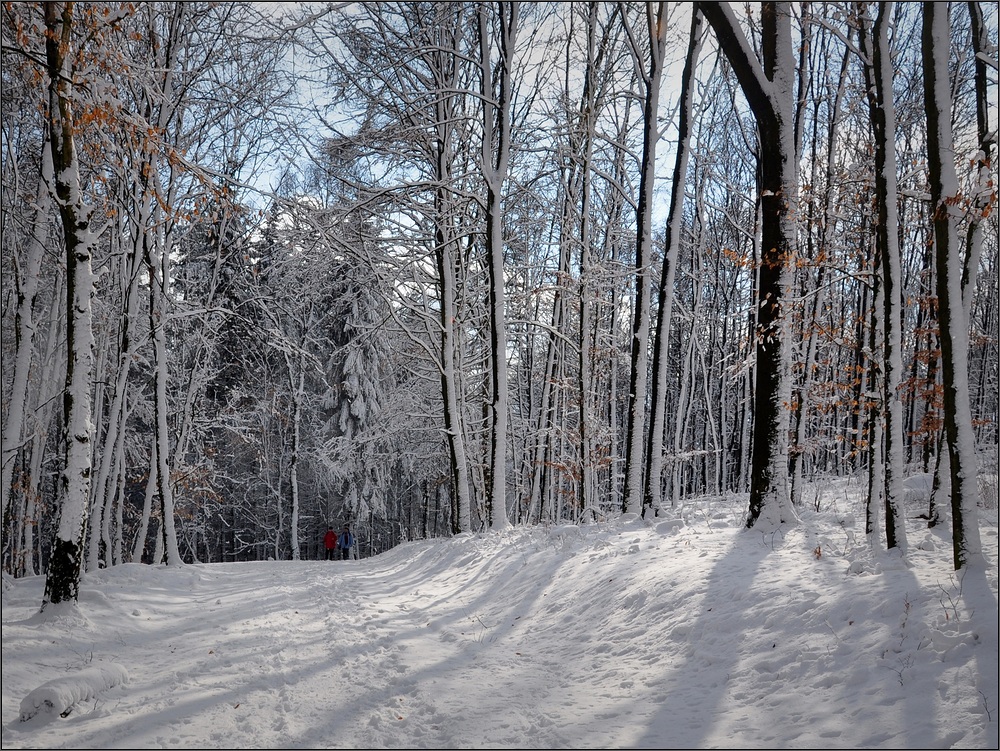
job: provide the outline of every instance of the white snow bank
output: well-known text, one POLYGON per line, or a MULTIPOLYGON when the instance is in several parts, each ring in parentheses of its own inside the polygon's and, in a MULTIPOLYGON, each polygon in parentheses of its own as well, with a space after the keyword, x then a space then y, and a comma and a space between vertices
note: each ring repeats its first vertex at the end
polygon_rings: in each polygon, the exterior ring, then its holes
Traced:
POLYGON ((40 713, 67 715, 74 705, 95 698, 104 691, 128 682, 128 674, 124 666, 114 663, 102 663, 84 669, 74 674, 53 679, 34 689, 20 703, 20 719, 23 723, 40 713))
POLYGON ((905 478, 902 483, 905 503, 912 503, 930 500, 933 490, 933 483, 934 477, 932 473, 918 473, 905 478))

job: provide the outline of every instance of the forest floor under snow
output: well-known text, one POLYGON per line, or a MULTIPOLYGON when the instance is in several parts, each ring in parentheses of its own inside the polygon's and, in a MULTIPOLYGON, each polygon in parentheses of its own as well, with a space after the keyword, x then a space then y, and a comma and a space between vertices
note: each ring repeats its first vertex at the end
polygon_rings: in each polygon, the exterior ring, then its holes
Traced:
POLYGON ((291 561, 165 567, 130 564, 85 575, 78 610, 39 614, 44 578, 3 579, 2 748, 998 748, 997 509, 984 510, 980 525, 989 566, 955 575, 947 524, 929 530, 917 516, 924 502, 910 501, 907 557, 868 549, 856 482, 838 481, 819 491, 821 510, 802 509, 800 524, 767 534, 741 527, 745 498, 707 499, 649 523, 630 516, 606 523, 528 528, 406 543, 376 557, 349 562, 291 561))

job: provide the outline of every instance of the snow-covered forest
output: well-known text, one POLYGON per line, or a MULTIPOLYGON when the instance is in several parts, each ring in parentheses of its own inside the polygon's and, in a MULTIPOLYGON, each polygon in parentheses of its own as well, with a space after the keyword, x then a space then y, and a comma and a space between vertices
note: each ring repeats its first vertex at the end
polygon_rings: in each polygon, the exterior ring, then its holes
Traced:
POLYGON ((610 521, 626 513, 653 519, 684 503, 741 497, 747 527, 773 529, 828 501, 805 490, 849 478, 866 486, 864 537, 873 550, 909 550, 901 502, 909 475, 933 476, 924 523, 949 525, 951 546, 935 551, 958 569, 981 560, 979 512, 996 507, 998 387, 998 224, 996 208, 997 12, 996 3, 867 3, 375 2, 369 3, 17 2, 2 9, 2 467, 4 576, 46 575, 43 605, 77 600, 81 573, 124 564, 319 559, 327 526, 353 525, 363 558, 412 540, 525 526, 610 521))

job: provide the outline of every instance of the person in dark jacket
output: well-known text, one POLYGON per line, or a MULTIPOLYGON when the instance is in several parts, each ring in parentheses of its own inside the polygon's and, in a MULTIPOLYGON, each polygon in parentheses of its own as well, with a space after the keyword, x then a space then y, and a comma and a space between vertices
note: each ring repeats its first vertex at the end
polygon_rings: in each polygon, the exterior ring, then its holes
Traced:
POLYGON ((349 525, 345 524, 339 538, 339 544, 342 560, 349 560, 352 555, 355 542, 354 537, 349 528, 349 525))
POLYGON ((325 556, 325 560, 335 560, 336 553, 338 545, 338 537, 335 531, 329 526, 324 538, 325 556))

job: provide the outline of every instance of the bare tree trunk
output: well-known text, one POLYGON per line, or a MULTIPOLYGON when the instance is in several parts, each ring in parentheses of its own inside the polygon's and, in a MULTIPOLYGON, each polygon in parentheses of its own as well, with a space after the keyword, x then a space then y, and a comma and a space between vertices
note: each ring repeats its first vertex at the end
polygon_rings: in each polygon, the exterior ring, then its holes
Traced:
MULTIPOLYGON (((640 171, 639 199, 636 211, 635 280, 635 302, 631 344, 631 364, 626 437, 625 483, 622 512, 640 514, 643 510, 643 481, 645 477, 646 418, 648 387, 649 341, 651 324, 652 214, 656 153, 659 134, 658 111, 667 33, 667 2, 645 5, 649 52, 649 69, 642 74, 644 89, 643 150, 640 171)), ((641 68, 644 51, 633 35, 626 16, 623 12, 635 68, 641 68)))
POLYGON ((879 12, 869 41, 865 21, 862 26, 862 46, 871 48, 872 67, 865 66, 866 77, 869 81, 869 110, 875 137, 875 179, 877 211, 876 237, 879 279, 881 283, 883 327, 880 348, 883 362, 882 401, 884 420, 884 491, 886 544, 888 548, 898 548, 905 554, 907 550, 904 515, 902 509, 902 486, 904 462, 902 395, 900 391, 903 371, 902 354, 902 309, 901 288, 902 278, 898 232, 899 223, 895 131, 896 123, 888 32, 891 3, 879 3, 879 12))
POLYGON ((73 73, 70 56, 72 52, 73 3, 52 3, 45 4, 46 58, 49 80, 49 123, 55 196, 63 226, 67 268, 67 368, 64 404, 65 455, 59 485, 60 519, 52 546, 42 606, 77 601, 84 553, 84 542, 91 485, 92 459, 91 385, 93 361, 92 300, 94 280, 91 264, 95 238, 91 228, 92 208, 85 204, 80 182, 79 163, 75 144, 76 128, 73 107, 73 73))
POLYGON ((487 523, 494 531, 509 527, 506 504, 506 466, 508 435, 508 392, 503 229, 502 203, 504 182, 507 174, 511 143, 512 68, 514 47, 518 33, 520 9, 517 2, 498 4, 497 20, 500 40, 499 80, 494 83, 486 4, 479 5, 479 26, 480 72, 483 124, 481 167, 486 185, 486 249, 489 274, 489 312, 491 339, 490 363, 492 383, 488 413, 490 429, 489 450, 489 473, 487 497, 487 523))
MULTIPOLYGON (((868 490, 866 500, 866 519, 865 532, 871 547, 877 550, 880 545, 878 530, 886 486, 885 478, 884 424, 881 417, 884 412, 881 385, 884 381, 883 358, 872 356, 866 374, 865 387, 862 391, 862 408, 865 416, 864 435, 868 448, 868 490)), ((873 267, 872 274, 873 282, 871 328, 869 332, 868 351, 874 355, 884 341, 884 318, 878 313, 885 308, 884 298, 885 289, 877 270, 873 267)))
MULTIPOLYGON (((462 414, 462 399, 459 363, 460 330, 457 320, 457 286, 456 269, 462 255, 453 227, 452 204, 448 192, 452 180, 451 165, 457 145, 455 141, 456 91, 458 87, 458 35, 446 32, 446 19, 441 17, 437 26, 438 47, 433 59, 444 90, 435 97, 434 124, 436 131, 433 168, 437 186, 434 193, 435 254, 437 267, 439 298, 441 390, 445 433, 450 455, 451 477, 457 513, 452 518, 453 532, 471 532, 472 486, 470 482, 466 434, 462 414)), ((441 5, 435 9, 436 14, 446 12, 447 6, 441 5)))
MULTIPOLYGON (((557 411, 557 395, 553 386, 556 378, 557 361, 562 343, 561 338, 565 324, 565 305, 563 281, 568 278, 570 265, 570 245, 567 238, 560 237, 559 281, 553 294, 552 318, 547 340, 546 354, 541 386, 540 403, 536 425, 537 437, 532 460, 532 474, 528 504, 528 521, 536 524, 541 518, 543 502, 550 476, 548 469, 552 446, 555 439, 555 418, 557 411)), ((570 199, 568 195, 564 198, 564 207, 567 211, 570 199)), ((564 232, 567 220, 564 213, 564 232)))
POLYGON ((128 416, 127 401, 127 388, 132 365, 139 343, 134 331, 138 308, 140 268, 143 261, 141 234, 148 221, 150 199, 147 194, 145 202, 140 195, 135 204, 140 207, 138 220, 131 238, 131 248, 122 253, 118 262, 119 276, 123 297, 114 385, 104 442, 104 449, 94 493, 94 510, 103 509, 101 529, 91 528, 89 566, 96 568, 99 555, 99 543, 103 539, 107 542, 110 523, 108 512, 113 506, 124 462, 125 427, 128 416))
POLYGON ((798 200, 798 171, 793 118, 795 58, 791 46, 791 4, 786 2, 762 2, 761 7, 763 65, 757 59, 731 7, 724 3, 699 3, 737 77, 756 119, 760 138, 759 175, 761 198, 761 256, 756 304, 755 382, 750 500, 747 527, 752 527, 762 520, 772 527, 798 519, 790 502, 788 482, 788 438, 791 382, 786 301, 791 286, 796 244, 795 210, 798 200))
POLYGON ((166 343, 167 305, 166 299, 169 286, 169 255, 167 247, 170 241, 157 236, 158 232, 146 232, 146 252, 147 266, 150 276, 150 330, 154 348, 154 385, 155 425, 154 440, 157 445, 157 495, 159 500, 164 550, 167 565, 178 565, 182 563, 178 548, 174 516, 174 503, 170 472, 170 445, 168 422, 169 405, 167 399, 168 364, 166 343))
POLYGON ((292 402, 292 439, 289 475, 291 502, 290 541, 292 560, 297 561, 301 559, 298 531, 300 505, 299 494, 298 468, 301 449, 302 402, 305 396, 305 355, 301 351, 297 355, 297 365, 293 365, 293 355, 286 352, 285 357, 289 380, 289 385, 292 402))
POLYGON ((598 2, 591 2, 588 7, 586 80, 581 118, 581 135, 584 140, 582 160, 580 165, 582 185, 580 216, 579 332, 578 341, 578 391, 580 403, 579 431, 580 483, 580 507, 583 520, 591 521, 597 519, 596 496, 597 492, 594 465, 594 441, 592 435, 594 430, 593 339, 593 296, 591 288, 591 255, 592 229, 591 215, 595 131, 598 105, 597 60, 596 42, 598 2))
POLYGON ((968 378, 968 327, 966 311, 963 301, 961 251, 957 228, 961 210, 961 194, 954 161, 954 142, 951 125, 950 89, 948 71, 950 44, 950 27, 947 4, 924 2, 922 36, 924 68, 924 86, 928 136, 928 165, 936 251, 937 283, 944 391, 944 420, 951 462, 951 486, 954 562, 956 571, 968 565, 978 567, 984 564, 978 520, 978 490, 977 467, 968 378))
POLYGON ((966 250, 962 278, 963 299, 967 317, 971 317, 971 305, 982 254, 983 238, 983 224, 996 203, 996 186, 993 175, 991 153, 997 134, 991 133, 989 123, 989 86, 985 58, 991 50, 995 60, 996 52, 991 43, 984 20, 981 4, 974 0, 967 3, 970 15, 972 43, 975 54, 975 80, 977 123, 979 151, 974 160, 976 190, 973 196, 973 202, 967 234, 966 250))
POLYGON ((658 311, 654 343, 652 397, 652 420, 648 437, 648 462, 644 486, 643 517, 649 510, 655 515, 660 507, 660 487, 663 463, 669 339, 673 301, 673 290, 683 226, 683 205, 690 150, 690 135, 695 85, 695 73, 703 37, 703 18, 696 5, 692 10, 692 18, 688 49, 685 61, 680 98, 678 145, 673 175, 671 199, 666 231, 665 249, 658 295, 658 311))

